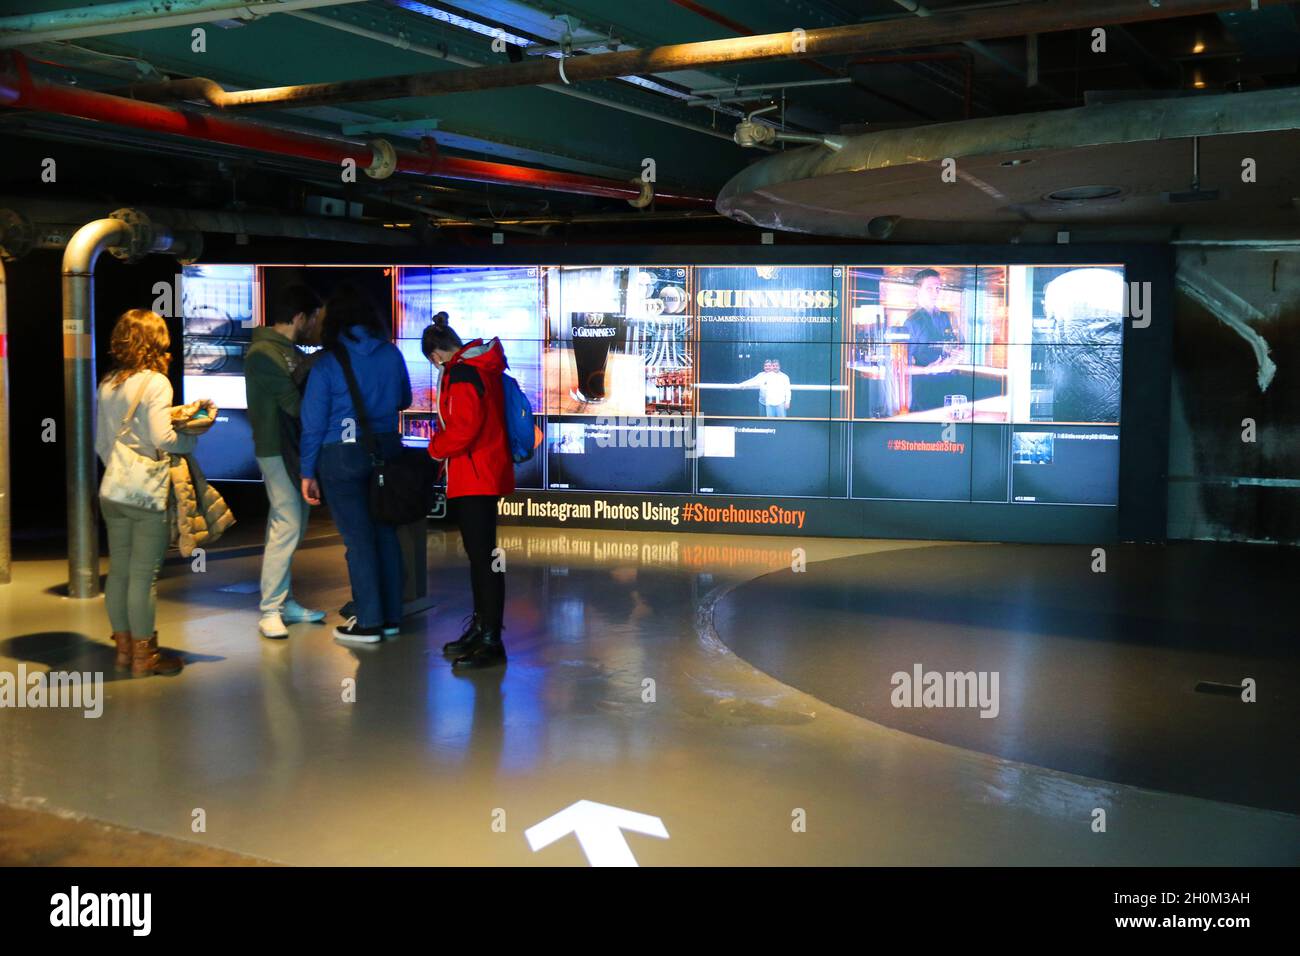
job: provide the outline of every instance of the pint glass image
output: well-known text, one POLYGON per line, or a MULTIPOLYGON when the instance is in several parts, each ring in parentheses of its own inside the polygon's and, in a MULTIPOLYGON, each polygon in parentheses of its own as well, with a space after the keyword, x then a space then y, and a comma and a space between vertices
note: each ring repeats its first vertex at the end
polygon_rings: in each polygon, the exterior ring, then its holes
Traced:
POLYGON ((593 404, 605 401, 607 395, 606 382, 608 357, 612 346, 616 345, 623 325, 622 316, 605 312, 572 312, 570 316, 571 339, 577 376, 577 384, 572 397, 579 401, 593 404))

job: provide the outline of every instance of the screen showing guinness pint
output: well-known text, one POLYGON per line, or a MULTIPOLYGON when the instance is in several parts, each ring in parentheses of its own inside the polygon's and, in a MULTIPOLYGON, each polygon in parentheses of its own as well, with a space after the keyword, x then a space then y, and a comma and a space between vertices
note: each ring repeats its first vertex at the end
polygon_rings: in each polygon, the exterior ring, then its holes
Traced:
POLYGON ((623 327, 622 316, 605 312, 572 312, 570 316, 571 337, 577 375, 576 398, 580 401, 591 403, 603 402, 606 397, 606 382, 608 359, 611 348, 619 344, 623 327))

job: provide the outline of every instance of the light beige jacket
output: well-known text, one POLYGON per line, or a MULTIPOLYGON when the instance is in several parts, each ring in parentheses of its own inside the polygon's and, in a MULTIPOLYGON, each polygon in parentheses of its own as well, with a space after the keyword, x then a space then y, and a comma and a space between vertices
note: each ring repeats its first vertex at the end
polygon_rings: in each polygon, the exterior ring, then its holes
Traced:
POLYGON ((171 543, 179 548, 182 556, 189 557, 196 547, 208 548, 217 541, 225 531, 235 523, 235 517, 220 494, 208 484, 192 455, 173 455, 169 456, 171 463, 170 471, 174 499, 174 518, 171 529, 171 543))

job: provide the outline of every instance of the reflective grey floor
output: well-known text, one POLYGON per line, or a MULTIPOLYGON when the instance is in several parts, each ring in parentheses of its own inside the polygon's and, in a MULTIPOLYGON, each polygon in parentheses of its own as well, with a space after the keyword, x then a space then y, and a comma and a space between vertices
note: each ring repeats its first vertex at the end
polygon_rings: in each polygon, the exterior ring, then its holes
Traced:
MULTIPOLYGON (((467 614, 467 574, 453 534, 431 533, 429 562, 438 608, 411 621, 399 641, 361 651, 335 645, 322 625, 295 625, 290 642, 270 643, 256 636, 256 556, 209 561, 204 574, 173 564, 160 584, 162 642, 187 653, 191 664, 179 678, 111 681, 99 720, 68 710, 0 710, 0 799, 22 806, 57 810, 288 863, 585 865, 584 851, 571 835, 533 852, 523 832, 580 800, 593 801, 658 817, 669 838, 629 834, 626 842, 640 864, 1094 864, 1295 863, 1300 857, 1300 819, 1294 815, 1109 782, 1012 761, 889 728, 776 681, 730 651, 713 626, 713 607, 734 586, 790 566, 793 548, 803 548, 810 563, 798 580, 814 589, 828 559, 932 547, 928 544, 504 528, 500 539, 509 560, 508 668, 467 677, 453 675, 437 650, 467 614), (1105 810, 1106 832, 1094 832, 1097 809, 1105 810)), ((0 668, 111 669, 102 601, 75 602, 53 593, 66 576, 61 562, 27 562, 0 595, 0 668)), ((341 546, 325 542, 299 554, 298 594, 305 602, 336 609, 347 596, 341 546)), ((1106 745, 1123 748, 1133 732, 1117 711, 1106 745)), ((824 626, 813 612, 790 636, 793 643, 824 626)))
POLYGON ((1287 582, 1300 580, 1300 550, 1184 542, 1165 546, 1109 546, 1105 572, 1095 571, 1091 546, 1000 545, 946 546, 847 557, 819 563, 804 573, 781 570, 736 587, 715 608, 716 628, 731 650, 770 675, 856 714, 901 730, 1003 757, 1087 776, 1300 814, 1300 653, 1287 582), (999 675, 997 714, 981 718, 979 710, 895 706, 896 673, 914 677, 917 664, 926 672, 999 675), (1248 677, 1255 684, 1253 702, 1227 689, 1248 677))

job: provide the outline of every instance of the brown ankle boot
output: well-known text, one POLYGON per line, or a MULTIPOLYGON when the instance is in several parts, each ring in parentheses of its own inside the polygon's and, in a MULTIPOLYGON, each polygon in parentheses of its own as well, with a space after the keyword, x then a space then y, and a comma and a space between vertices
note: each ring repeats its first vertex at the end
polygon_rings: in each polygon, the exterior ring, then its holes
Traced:
POLYGON ((121 671, 130 669, 132 665, 132 647, 131 636, 129 632, 113 632, 112 637, 116 649, 115 668, 121 671))
POLYGON ((173 675, 182 671, 183 663, 177 656, 162 653, 158 647, 156 631, 152 637, 145 639, 132 638, 132 658, 131 669, 132 677, 159 675, 173 675))

